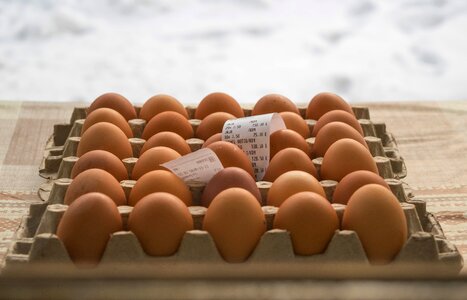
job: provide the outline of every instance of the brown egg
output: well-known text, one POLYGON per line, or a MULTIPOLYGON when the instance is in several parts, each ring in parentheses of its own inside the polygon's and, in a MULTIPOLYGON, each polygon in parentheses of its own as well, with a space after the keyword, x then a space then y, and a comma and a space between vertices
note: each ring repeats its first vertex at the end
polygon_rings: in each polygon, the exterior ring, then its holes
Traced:
POLYGON ((213 143, 218 141, 222 141, 222 133, 217 133, 213 135, 206 140, 205 141, 202 146, 202 148, 204 148, 213 143))
POLYGON ((287 111, 293 112, 299 114, 298 108, 296 106, 291 100, 286 97, 282 95, 276 94, 268 94, 259 99, 255 105, 252 111, 252 115, 268 114, 269 113, 278 112, 276 113, 287 111))
POLYGON ((215 152, 222 164, 224 168, 231 167, 238 167, 243 169, 247 172, 254 178, 254 171, 251 162, 246 154, 236 145, 229 142, 223 141, 215 142, 206 147, 209 148, 215 152))
POLYGON ((164 146, 172 149, 178 152, 181 156, 191 153, 191 149, 186 140, 174 132, 164 131, 156 134, 149 138, 144 144, 140 152, 140 156, 146 151, 151 148, 159 146, 164 146))
POLYGON ((334 234, 339 228, 339 220, 335 210, 325 197, 312 192, 301 192, 293 195, 286 199, 280 207, 274 219, 274 228, 287 230, 290 234, 294 251, 298 255, 310 255, 323 253, 326 249, 334 234))
POLYGON ((224 112, 215 112, 205 117, 201 122, 196 131, 196 137, 203 140, 206 140, 213 135, 217 133, 221 133, 223 128, 224 124, 227 120, 236 119, 234 115, 224 112))
POLYGON ((331 122, 322 127, 318 133, 315 139, 312 156, 315 157, 323 157, 330 146, 335 142, 343 138, 349 138, 355 140, 368 149, 368 147, 363 137, 359 132, 349 125, 341 122, 331 122))
POLYGON ((137 180, 137 181, 129 195, 128 205, 135 206, 138 201, 148 194, 159 192, 166 192, 178 197, 180 199, 189 207, 192 203, 192 195, 187 185, 178 177, 170 171, 162 170, 156 170, 147 173, 137 180))
POLYGON ((279 113, 285 124, 287 129, 293 130, 294 131, 298 133, 304 138, 306 139, 306 138, 310 137, 310 133, 309 128, 307 124, 303 118, 299 115, 295 113, 287 111, 288 112, 281 112, 279 113))
POLYGON ((182 156, 176 151, 170 148, 161 146, 151 148, 144 152, 144 154, 139 157, 133 169, 132 174, 132 180, 138 180, 142 176, 147 173, 151 171, 158 170, 165 170, 167 169, 159 165, 178 158, 182 156))
POLYGON ((75 178, 77 175, 86 170, 95 168, 105 170, 116 178, 118 182, 128 179, 128 173, 126 168, 122 161, 118 157, 111 153, 107 151, 101 150, 94 150, 86 153, 79 158, 74 165, 71 172, 71 178, 75 178))
POLYGON ((372 172, 364 170, 360 170, 348 174, 338 183, 335 190, 333 194, 333 203, 347 204, 348 201, 354 192, 361 187, 367 184, 378 184, 390 190, 390 188, 386 181, 380 176, 372 172))
POLYGON ((233 115, 238 118, 244 117, 244 111, 236 100, 230 96, 224 93, 216 92, 208 95, 202 99, 197 108, 195 112, 195 119, 200 119, 202 120, 209 115, 216 112, 224 112, 229 113, 233 115))
POLYGON ((302 136, 296 132, 292 130, 288 129, 282 129, 276 131, 270 135, 270 160, 274 157, 276 153, 286 148, 296 148, 301 150, 307 155, 309 155, 310 151, 308 144, 302 136))
POLYGON ((125 135, 129 138, 133 138, 133 133, 126 119, 116 111, 112 109, 108 108, 98 108, 88 115, 85 120, 82 128, 81 135, 91 126, 97 123, 102 122, 106 122, 111 123, 115 125, 123 131, 125 135))
POLYGON ((386 188, 378 184, 367 184, 355 191, 349 200, 343 215, 342 225, 342 229, 356 231, 369 260, 373 264, 385 264, 391 262, 403 247, 407 239, 408 234, 406 220, 402 207, 396 197, 386 188))
POLYGON ((95 110, 99 108, 105 107, 110 108, 118 112, 127 120, 134 119, 137 117, 135 109, 128 99, 119 94, 115 93, 105 93, 95 99, 91 104, 87 111, 88 115, 95 110))
POLYGON ((360 170, 367 170, 378 174, 377 166, 369 150, 358 142, 352 139, 345 138, 337 141, 330 146, 324 156, 323 159, 320 171, 320 178, 325 179, 339 181, 348 174, 360 170))
POLYGON ((144 129, 142 134, 142 138, 147 140, 154 135, 160 132, 167 131, 176 133, 186 140, 194 136, 193 128, 187 119, 182 115, 176 112, 170 111, 166 111, 158 114, 151 119, 147 124, 144 129))
POLYGON ((79 197, 87 193, 94 192, 102 193, 110 197, 118 206, 127 204, 126 197, 123 189, 119 182, 109 173, 100 169, 89 169, 82 172, 75 177, 67 189, 64 199, 64 204, 69 205, 79 197))
POLYGON ((147 121, 148 121, 158 114, 165 111, 173 111, 178 113, 188 119, 188 115, 186 110, 184 106, 175 98, 169 95, 161 94, 152 97, 147 100, 142 106, 138 117, 147 121))
POLYGON ((273 159, 271 159, 265 174, 262 180, 273 182, 281 175, 286 172, 294 170, 298 170, 303 171, 310 174, 317 179, 318 176, 317 171, 311 159, 302 151, 296 148, 286 148, 276 153, 273 159))
POLYGON ((77 150, 77 156, 79 157, 92 150, 104 150, 112 153, 120 159, 128 158, 133 156, 133 153, 131 145, 126 135, 116 126, 110 123, 105 122, 101 122, 91 126, 81 137, 77 150))
POLYGON ((122 220, 116 205, 108 196, 100 193, 88 193, 81 196, 69 206, 63 215, 57 227, 57 236, 63 243, 72 261, 79 266, 94 266, 99 263, 107 245, 108 241, 113 233, 123 230, 122 225, 122 220))
POLYGON ((268 205, 273 206, 280 207, 283 202, 289 197, 297 193, 307 191, 316 193, 324 197, 326 197, 324 190, 317 179, 310 174, 302 171, 289 171, 279 176, 272 184, 270 189, 268 193, 267 200, 268 205))
POLYGON ((351 106, 344 100, 339 96, 332 93, 324 92, 316 95, 311 99, 309 103, 306 111, 306 115, 307 119, 319 120, 321 116, 330 111, 335 110, 343 110, 353 114, 351 106))
POLYGON ((316 123, 313 128, 311 136, 316 136, 320 129, 327 124, 333 122, 341 122, 345 123, 356 129, 363 137, 364 135, 362 128, 360 124, 354 115, 346 111, 340 110, 333 110, 328 112, 321 116, 321 117, 316 123))
POLYGON ((128 223, 128 227, 137 237, 145 253, 151 256, 169 256, 176 253, 186 231, 193 230, 193 220, 187 206, 177 197, 171 194, 162 192, 152 193, 142 198, 135 206, 129 216, 128 223))
POLYGON ((207 207, 208 207, 214 198, 221 192, 229 188, 236 187, 242 188, 250 192, 258 201, 261 205, 261 195, 255 181, 251 176, 251 175, 244 170, 236 167, 229 167, 225 168, 212 177, 204 189, 201 199, 201 205, 207 207))
POLYGON ((255 197, 249 192, 241 188, 230 188, 223 191, 216 196, 207 210, 203 223, 203 229, 209 232, 213 239, 220 254, 226 262, 235 263, 244 262, 252 253, 266 229, 266 222, 265 217, 260 205, 255 197))

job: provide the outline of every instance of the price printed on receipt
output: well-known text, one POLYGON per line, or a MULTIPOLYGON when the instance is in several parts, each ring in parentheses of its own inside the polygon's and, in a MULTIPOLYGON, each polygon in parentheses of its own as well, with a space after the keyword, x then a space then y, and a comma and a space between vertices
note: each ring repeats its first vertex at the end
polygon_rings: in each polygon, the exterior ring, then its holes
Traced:
POLYGON ((223 169, 223 166, 216 154, 210 148, 204 148, 199 150, 165 163, 160 165, 171 171, 185 182, 193 181, 206 183, 218 172, 223 169))
POLYGON ((264 176, 267 167, 269 163, 270 153, 270 135, 274 132, 281 129, 285 129, 286 127, 284 122, 278 113, 270 113, 272 114, 267 114, 229 120, 224 124, 222 134, 222 140, 230 142, 235 144, 244 151, 251 160, 257 181, 261 180, 264 176))

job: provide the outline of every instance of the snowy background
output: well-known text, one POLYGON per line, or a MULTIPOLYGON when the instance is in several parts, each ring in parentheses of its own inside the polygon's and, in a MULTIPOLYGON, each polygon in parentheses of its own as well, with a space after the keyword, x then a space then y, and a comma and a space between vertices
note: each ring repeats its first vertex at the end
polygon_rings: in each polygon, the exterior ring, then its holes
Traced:
POLYGON ((366 0, 319 1, 213 0, 103 0, 0 0, 0 100, 81 101, 89 102, 102 93, 109 91, 119 92, 135 103, 141 103, 151 96, 160 93, 169 93, 185 103, 197 103, 208 93, 219 90, 228 93, 241 102, 254 102, 266 93, 281 93, 296 102, 308 102, 313 95, 321 91, 334 91, 350 101, 447 100, 467 99, 467 0, 402 0, 388 1, 366 0))

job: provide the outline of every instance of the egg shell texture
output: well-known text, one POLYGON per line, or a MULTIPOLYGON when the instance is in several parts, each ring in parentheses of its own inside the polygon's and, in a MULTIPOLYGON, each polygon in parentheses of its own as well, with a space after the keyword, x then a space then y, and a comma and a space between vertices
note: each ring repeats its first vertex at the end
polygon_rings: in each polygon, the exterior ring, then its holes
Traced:
POLYGON ((288 129, 284 129, 276 131, 270 135, 270 159, 274 157, 276 153, 277 153, 281 150, 288 148, 295 148, 299 149, 307 155, 311 154, 310 153, 310 147, 302 136, 296 132, 292 130, 288 129))
POLYGON ((198 127, 196 131, 196 137, 203 140, 206 140, 213 135, 217 133, 221 133, 225 122, 228 120, 235 119, 236 117, 230 113, 222 112, 215 112, 205 117, 201 122, 198 127))
POLYGON ((77 175, 86 170, 95 168, 100 169, 106 171, 115 177, 118 182, 128 179, 128 173, 126 168, 122 161, 118 157, 111 153, 107 151, 101 150, 94 150, 86 153, 79 158, 74 165, 71 171, 71 178, 75 178, 77 175))
POLYGON ((353 139, 344 138, 337 141, 330 146, 323 157, 320 173, 320 178, 323 179, 339 181, 348 174, 360 170, 367 170, 378 174, 377 165, 368 149, 353 139))
POLYGON ((406 242, 408 234, 406 220, 402 207, 396 197, 386 188, 377 184, 367 184, 355 191, 349 200, 343 215, 342 225, 342 229, 356 231, 369 260, 373 264, 386 264, 392 261, 402 248, 406 242))
POLYGON ((279 113, 285 124, 287 129, 290 129, 296 132, 306 139, 306 138, 310 137, 310 131, 308 126, 304 119, 299 115, 293 112, 292 112, 286 111, 288 112, 281 112, 279 113))
POLYGON ((186 110, 184 106, 175 98, 169 95, 160 94, 154 96, 150 98, 145 102, 141 108, 139 115, 140 118, 148 121, 158 114, 165 111, 173 111, 178 113, 188 119, 188 115, 186 110))
POLYGON ((347 204, 348 200, 349 200, 353 193, 361 187, 367 184, 378 184, 390 190, 390 188, 386 181, 380 176, 372 172, 365 170, 360 170, 348 174, 338 183, 335 190, 333 194, 333 203, 347 204))
POLYGON ((224 141, 219 141, 211 144, 206 147, 213 150, 221 162, 224 168, 231 167, 238 167, 243 169, 246 171, 254 178, 254 171, 250 160, 246 154, 236 145, 232 143, 224 141))
POLYGON ((128 223, 129 230, 135 234, 139 241, 145 253, 151 256, 169 256, 176 253, 186 231, 193 230, 193 220, 187 206, 177 197, 168 193, 159 192, 157 193, 152 193, 142 198, 135 206, 129 216, 128 223))
POLYGON ((291 100, 284 96, 279 94, 268 94, 259 99, 256 103, 252 111, 252 115, 256 115, 272 113, 276 112, 279 113, 285 111, 295 112, 293 113, 299 114, 298 108, 296 106, 291 100))
POLYGON ((133 169, 132 174, 132 180, 138 180, 142 176, 147 173, 154 170, 167 170, 162 166, 159 165, 178 158, 182 156, 176 151, 170 148, 162 146, 158 146, 147 150, 138 159, 133 169))
POLYGON ((281 175, 289 171, 298 170, 306 172, 312 175, 313 177, 318 178, 317 171, 312 161, 303 151, 296 148, 285 148, 276 153, 272 159, 271 159, 264 176, 262 180, 273 182, 281 175))
POLYGON ((289 171, 279 176, 272 184, 268 193, 267 200, 268 205, 273 206, 280 207, 286 199, 294 194, 305 191, 314 192, 324 197, 326 197, 324 190, 317 179, 310 174, 303 171, 289 171))
POLYGON ((249 192, 241 188, 230 188, 223 191, 216 196, 207 210, 203 223, 203 229, 209 232, 213 239, 219 252, 226 262, 235 263, 243 262, 248 259, 266 230, 266 222, 265 217, 260 205, 255 197, 249 192))
POLYGON ((343 110, 333 110, 323 114, 320 118, 315 124, 312 131, 311 136, 315 137, 321 128, 327 124, 333 122, 342 122, 347 124, 351 126, 359 132, 363 137, 364 135, 363 130, 355 115, 343 110))
POLYGON ((159 146, 163 146, 168 147, 178 152, 181 156, 191 153, 191 149, 186 140, 179 135, 173 132, 168 131, 164 131, 156 134, 149 138, 144 144, 140 152, 140 156, 146 151, 151 148, 159 146))
POLYGON ((311 119, 318 120, 326 113, 333 110, 343 110, 349 113, 353 114, 351 106, 343 99, 339 96, 335 94, 327 92, 323 92, 316 95, 311 99, 307 107, 306 114, 306 118, 311 119))
POLYGON ((106 122, 111 123, 115 125, 129 138, 133 138, 133 133, 130 126, 129 126, 128 122, 121 114, 114 110, 109 108, 98 108, 87 115, 82 128, 81 134, 83 134, 88 128, 97 123, 102 122, 106 122))
POLYGON ((244 117, 244 112, 240 105, 234 98, 227 94, 218 92, 216 92, 208 95, 201 100, 197 107, 195 114, 195 118, 202 120, 209 115, 216 112, 225 112, 233 115, 238 118, 244 117))
POLYGON ((261 195, 255 181, 251 176, 251 175, 244 170, 240 168, 234 167, 229 167, 223 169, 213 176, 209 182, 205 186, 201 199, 201 205, 207 207, 208 207, 214 198, 221 192, 229 188, 235 187, 239 187, 244 189, 250 192, 257 200, 261 205, 261 195))
POLYGON ((166 111, 158 114, 151 119, 146 125, 143 131, 142 136, 143 139, 147 140, 154 135, 160 132, 164 131, 168 131, 176 133, 186 140, 194 136, 194 132, 192 127, 188 120, 182 115, 176 112, 172 111, 166 111))
POLYGON ((99 192, 104 194, 111 198, 118 206, 127 204, 125 193, 119 182, 109 173, 103 170, 93 168, 95 169, 89 169, 82 172, 75 177, 67 189, 64 199, 64 204, 69 205, 79 197, 87 193, 94 192, 99 192))
POLYGON ((192 195, 187 185, 178 177, 170 171, 162 170, 155 170, 145 174, 138 179, 131 191, 129 196, 128 203, 131 206, 135 206, 140 199, 149 194, 157 192, 166 192, 176 196, 188 206, 192 205, 192 195))
POLYGON ((108 196, 100 193, 88 193, 81 196, 69 206, 63 215, 57 227, 57 236, 63 243, 70 257, 74 263, 80 266, 94 266, 98 264, 103 254, 112 233, 123 230, 122 225, 122 220, 116 205, 108 196))
POLYGON ((273 228, 284 229, 290 232, 292 242, 295 254, 300 255, 310 255, 322 253, 325 251, 336 230, 339 230, 339 220, 335 211, 327 199, 320 195, 312 192, 300 192, 289 197, 283 202, 274 219, 273 228))
POLYGON ((120 113, 127 121, 133 119, 137 118, 136 110, 128 99, 121 95, 116 93, 106 93, 101 95, 94 100, 89 107, 87 111, 88 114, 99 108, 105 107, 110 108, 120 113))
POLYGON ((131 145, 126 135, 116 126, 110 123, 105 122, 101 122, 91 126, 81 137, 80 141, 77 148, 77 156, 79 157, 92 150, 104 150, 112 153, 120 159, 128 158, 133 156, 133 153, 131 145))
POLYGON ((349 138, 355 140, 368 149, 368 147, 363 137, 359 132, 349 125, 342 122, 331 122, 322 127, 316 136, 315 141, 313 147, 313 157, 323 157, 326 152, 331 145, 338 140, 344 138, 349 138))

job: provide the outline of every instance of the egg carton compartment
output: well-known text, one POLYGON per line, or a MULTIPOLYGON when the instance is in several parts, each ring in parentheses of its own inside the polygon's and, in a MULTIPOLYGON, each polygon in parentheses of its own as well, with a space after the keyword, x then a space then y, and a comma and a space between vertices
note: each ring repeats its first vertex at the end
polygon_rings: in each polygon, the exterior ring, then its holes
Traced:
MULTIPOLYGON (((323 253, 310 256, 299 256, 294 254, 292 243, 288 231, 271 228, 277 208, 269 206, 263 206, 269 230, 264 234, 247 261, 248 263, 261 262, 294 262, 309 263, 334 262, 338 261, 368 264, 368 259, 356 233, 348 230, 337 230, 323 253)), ((174 255, 166 257, 153 257, 145 254, 136 236, 124 227, 125 230, 112 234, 102 258, 101 264, 112 263, 127 263, 173 261, 211 262, 222 263, 223 259, 217 250, 215 243, 208 232, 202 230, 202 221, 206 208, 193 206, 189 208, 195 224, 195 229, 186 232, 178 250, 174 255)), ((442 236, 439 225, 431 214, 426 214, 425 218, 419 219, 418 214, 420 203, 409 201, 400 203, 408 221, 409 239, 391 264, 417 263, 444 264, 449 266, 453 273, 457 273, 461 269, 463 264, 462 257, 454 246, 442 236), (422 228, 437 228, 434 233, 425 232, 422 228)), ((51 262, 72 263, 64 246, 55 234, 59 222, 68 206, 61 204, 52 204, 47 207, 34 238, 22 238, 16 242, 6 260, 8 266, 20 263, 51 262)), ((126 206, 120 206, 119 210, 125 227, 132 207, 126 206)), ((345 209, 345 205, 333 205, 340 219, 345 209)), ((263 187, 268 185, 263 182, 263 187)))
MULTIPOLYGON (((81 131, 86 115, 86 107, 76 107, 73 112, 69 124, 58 124, 54 126, 54 132, 47 142, 44 153, 39 172, 40 176, 47 179, 61 178, 63 175, 60 171, 60 167, 64 158, 76 155, 76 151, 80 140, 81 131)), ((360 106, 353 106, 352 108, 363 130, 365 136, 365 140, 373 157, 379 160, 388 160, 392 168, 392 176, 399 178, 404 178, 407 174, 407 170, 403 159, 398 150, 396 142, 392 134, 386 131, 386 127, 385 123, 371 121, 368 107, 360 106)), ((130 138, 129 140, 133 150, 133 157, 137 158, 145 142, 141 137, 146 121, 141 119, 128 120, 129 125, 133 132, 134 138, 130 138)), ((195 132, 201 121, 197 119, 192 119, 197 108, 193 106, 187 106, 186 109, 190 118, 189 121, 195 132)), ((192 138, 187 140, 187 142, 193 151, 200 149, 204 141, 197 138, 192 138)), ((305 119, 311 132, 316 122, 317 121, 309 119, 305 119)), ((304 118, 306 110, 306 106, 299 106, 300 113, 304 118)), ((246 116, 251 115, 251 108, 244 107, 243 109, 246 116)), ((312 147, 314 143, 314 138, 312 137, 307 139, 307 143, 312 147)), ((138 113, 141 107, 135 106, 138 113)))
MULTIPOLYGON (((55 234, 59 221, 68 206, 63 204, 64 195, 72 180, 63 177, 45 185, 40 189, 39 194, 44 201, 32 204, 28 216, 24 217, 20 227, 16 234, 16 241, 10 249, 6 261, 7 266, 19 263, 48 262, 57 262, 72 263, 66 250, 55 234)), ((406 192, 404 183, 396 179, 385 179, 400 202, 406 217, 409 238, 403 248, 391 264, 404 263, 421 263, 426 262, 447 264, 453 272, 457 273, 463 266, 463 259, 455 246, 446 239, 441 227, 433 214, 426 212, 426 203, 406 192)), ((288 232, 271 228, 278 208, 265 205, 271 182, 261 181, 256 184, 260 190, 263 204, 262 208, 267 222, 267 231, 247 261, 252 262, 284 262, 321 262, 332 261, 355 262, 368 264, 368 260, 356 233, 348 230, 337 230, 324 253, 310 256, 295 256, 288 232)), ((114 233, 109 241, 102 260, 103 264, 113 262, 176 261, 206 261, 223 262, 209 233, 201 229, 206 208, 199 205, 204 184, 193 183, 189 185, 192 193, 194 205, 189 207, 194 223, 195 230, 187 231, 177 253, 169 257, 152 257, 145 254, 134 234, 128 230, 114 233)), ((320 182, 325 191, 327 198, 331 201, 337 182, 326 180, 320 182)), ((125 227, 132 208, 129 206, 118 206, 125 227)), ((128 180, 120 182, 126 194, 130 193, 135 181, 128 180)), ((346 205, 332 204, 341 221, 346 205)))

